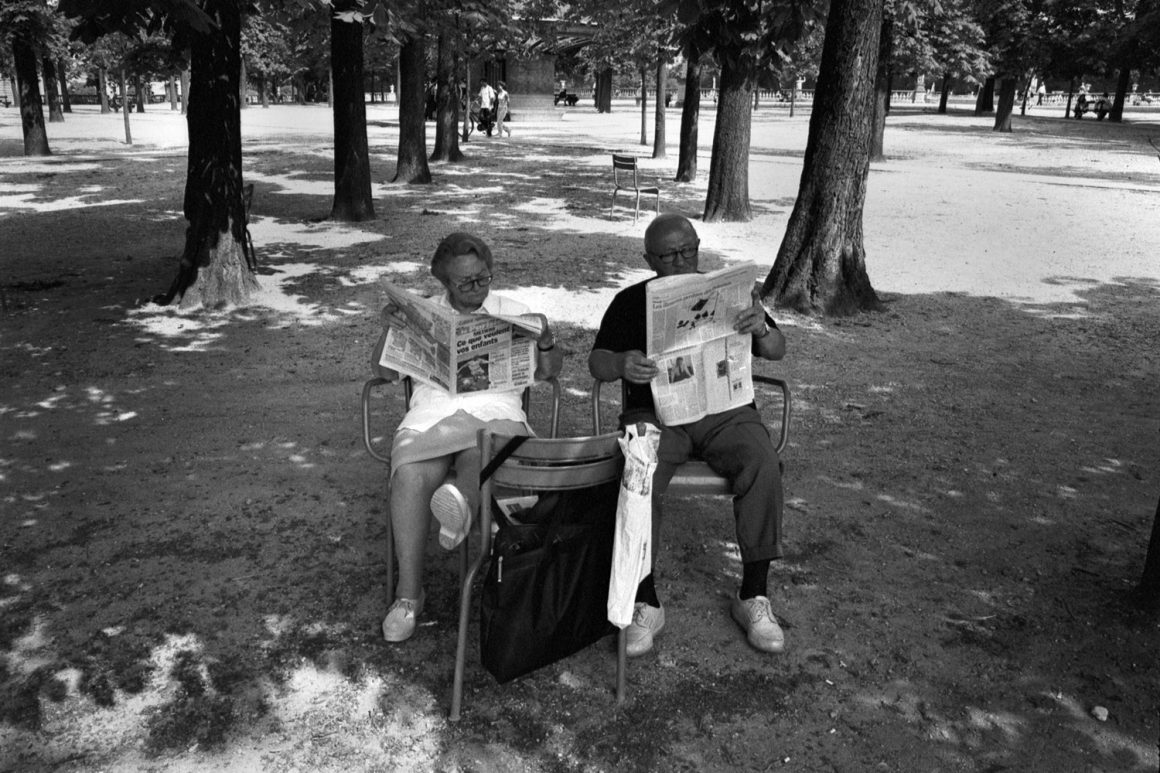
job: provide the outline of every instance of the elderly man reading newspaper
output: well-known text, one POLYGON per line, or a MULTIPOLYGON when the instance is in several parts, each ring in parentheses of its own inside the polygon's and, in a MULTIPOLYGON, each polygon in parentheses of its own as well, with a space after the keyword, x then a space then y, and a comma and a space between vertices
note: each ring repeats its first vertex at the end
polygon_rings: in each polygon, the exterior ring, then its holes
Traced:
MULTIPOLYGON (((661 497, 677 467, 695 453, 731 482, 736 531, 743 567, 741 587, 731 603, 731 615, 744 631, 751 646, 763 652, 782 652, 785 646, 783 633, 772 611, 766 585, 771 560, 781 557, 782 489, 778 454, 753 402, 750 355, 776 361, 785 355, 785 339, 763 307, 752 282, 756 269, 749 267, 748 283, 731 278, 732 268, 694 279, 681 276, 697 273, 700 240, 691 222, 680 214, 658 216, 646 229, 644 259, 657 276, 621 290, 606 310, 589 357, 591 375, 606 382, 624 379, 628 386, 621 427, 645 421, 662 427, 653 484, 653 566, 657 555, 661 497), (716 335, 724 324, 726 335, 716 335)), ((656 591, 652 572, 637 587, 632 623, 626 629, 629 656, 647 653, 665 625, 665 612, 656 591)))

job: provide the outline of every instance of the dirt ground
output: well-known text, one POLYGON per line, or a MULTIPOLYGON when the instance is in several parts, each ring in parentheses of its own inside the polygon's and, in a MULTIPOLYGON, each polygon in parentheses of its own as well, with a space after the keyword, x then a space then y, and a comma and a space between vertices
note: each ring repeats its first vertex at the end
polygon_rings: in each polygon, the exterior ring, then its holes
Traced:
MULTIPOLYGON (((987 119, 898 109, 887 127, 887 161, 873 166, 866 215, 868 267, 886 310, 835 321, 776 312, 790 342, 787 360, 767 369, 790 380, 794 414, 786 464, 788 554, 773 570, 770 596, 787 629, 789 651, 773 658, 750 650, 726 610, 740 573, 726 500, 673 502, 657 582, 670 622, 652 654, 630 663, 628 704, 615 707, 612 639, 526 678, 498 687, 470 650, 462 721, 447 722, 455 632, 455 561, 432 540, 427 614, 412 642, 384 644, 384 470, 362 448, 358 409, 384 278, 433 290, 423 265, 441 235, 474 229, 492 243, 501 267, 496 286, 556 319, 565 352, 564 432, 587 433, 587 350, 610 293, 641 275, 640 240, 647 217, 607 216, 611 150, 638 150, 639 116, 629 109, 603 117, 579 109, 557 123, 514 123, 512 140, 471 138, 463 165, 435 165, 432 187, 390 186, 398 121, 388 106, 369 110, 378 219, 353 226, 325 222, 333 194, 329 113, 322 107, 250 108, 244 118, 246 177, 258 186, 252 218, 264 286, 255 306, 221 313, 182 313, 143 304, 170 283, 183 236, 184 141, 182 120, 165 109, 132 118, 136 145, 124 145, 120 118, 81 111, 49 129, 53 158, 23 160, 16 111, 0 109, 0 252, 6 309, 0 317, 0 574, 0 771, 699 770, 880 771, 1155 771, 1160 768, 1160 626, 1125 603, 1139 576, 1160 485, 1160 264, 1160 161, 1145 140, 1160 133, 1155 113, 1132 113, 1126 125, 1064 120, 1051 113, 1016 117, 1014 134, 994 135, 987 119)), ((756 115, 750 180, 756 218, 748 224, 700 224, 706 269, 748 258, 769 269, 794 200, 809 117, 768 110, 756 115)), ((664 185, 662 209, 697 215, 703 202, 713 124, 703 120, 700 182, 673 185, 679 113, 671 112, 669 158, 642 162, 664 185)), ((400 415, 401 396, 387 392, 376 415, 376 434, 386 438, 400 415)), ((537 401, 532 423, 544 428, 544 400, 537 401)))

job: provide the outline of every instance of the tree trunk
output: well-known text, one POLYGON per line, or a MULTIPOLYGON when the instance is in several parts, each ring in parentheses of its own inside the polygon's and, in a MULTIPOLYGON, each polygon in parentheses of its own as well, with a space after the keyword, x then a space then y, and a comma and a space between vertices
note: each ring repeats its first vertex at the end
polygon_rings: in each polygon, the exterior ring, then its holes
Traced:
POLYGON ((70 94, 68 89, 67 74, 65 64, 63 58, 57 61, 57 78, 60 88, 61 103, 62 111, 66 113, 71 113, 72 111, 70 94))
POLYGON ((467 143, 474 128, 472 125, 470 105, 472 97, 471 68, 471 62, 465 53, 462 58, 464 69, 463 92, 455 97, 457 101, 461 105, 463 112, 461 141, 467 143))
POLYGON ((945 115, 947 112, 947 107, 949 96, 949 84, 951 76, 949 72, 943 75, 939 105, 937 112, 945 115))
POLYGON ((108 77, 107 68, 102 66, 97 69, 98 94, 100 107, 100 113, 105 114, 111 112, 108 99, 108 77))
POLYGON ((121 96, 121 109, 125 134, 125 140, 127 145, 133 145, 130 123, 130 102, 127 89, 128 79, 125 68, 123 66, 120 70, 119 84, 121 96))
POLYGON ((398 145, 396 174, 392 182, 426 184, 432 182, 428 164, 425 131, 425 91, 424 86, 425 64, 425 46, 423 37, 415 37, 407 40, 400 48, 399 58, 400 78, 399 113, 400 134, 398 145))
POLYGON ((434 146, 430 160, 457 162, 464 158, 458 144, 458 95, 454 94, 455 73, 458 67, 457 50, 451 41, 449 33, 443 31, 438 38, 436 85, 436 121, 434 146))
POLYGON ((863 237, 863 213, 869 164, 869 148, 872 129, 874 90, 883 8, 882 0, 853 0, 830 4, 819 75, 815 92, 799 193, 775 262, 763 286, 763 295, 773 294, 778 303, 808 313, 843 314, 878 308, 879 302, 866 271, 863 237))
POLYGON ((640 139, 639 144, 643 146, 648 145, 647 134, 647 84, 648 76, 647 71, 643 66, 640 70, 640 106, 641 112, 640 119, 640 139))
POLYGON ((606 68, 597 73, 596 84, 596 108, 599 113, 612 113, 611 103, 612 97, 612 69, 606 68))
POLYGON ((1133 594, 1138 605, 1148 611, 1155 613, 1160 612, 1160 503, 1158 503, 1157 510, 1153 521, 1149 543, 1145 560, 1145 564, 1140 581, 1133 594))
POLYGON ((995 76, 989 76, 981 87, 977 95, 975 111, 975 115, 991 114, 994 110, 994 94, 995 76))
POLYGON ((996 113, 993 131, 1008 133, 1012 131, 1012 115, 1015 101, 1017 82, 1015 76, 1005 75, 1000 80, 1000 90, 998 107, 996 113))
POLYGON ((666 114, 665 95, 667 91, 667 63, 665 59, 665 53, 662 47, 658 46, 657 52, 658 58, 656 74, 656 97, 653 146, 652 158, 667 158, 666 139, 666 114))
POLYGON ((1069 85, 1068 96, 1065 108, 1064 118, 1070 118, 1071 116, 1072 104, 1074 96, 1075 83, 1075 79, 1073 76, 1069 81, 1069 85))
POLYGON ((719 51, 718 58, 721 76, 707 193, 703 218, 704 222, 727 221, 750 221, 752 216, 748 190, 748 164, 752 114, 751 109, 755 81, 752 67, 739 51, 719 51))
POLYGON ((21 36, 14 36, 12 43, 13 56, 17 81, 24 145, 24 156, 42 156, 51 155, 48 142, 39 87, 36 55, 33 46, 21 36))
MULTIPOLYGON (((243 57, 240 63, 239 90, 239 104, 241 109, 248 109, 247 91, 248 77, 246 64, 243 57)), ((333 62, 334 51, 333 36, 332 39, 331 53, 333 62)), ((335 3, 336 11, 339 7, 339 3, 335 3)), ((332 17, 332 30, 334 21, 332 17)), ((361 27, 362 25, 355 25, 361 27)))
POLYGON ((879 41, 877 70, 875 80, 874 120, 871 140, 870 157, 872 161, 885 161, 884 148, 884 129, 889 110, 891 87, 891 63, 893 52, 893 14, 887 10, 883 15, 879 41))
POLYGON ((699 50, 691 40, 686 46, 686 76, 679 141, 679 157, 675 181, 680 182, 695 182, 697 171, 698 131, 699 115, 701 67, 699 50))
POLYGON ((1123 118, 1123 110, 1126 100, 1127 91, 1130 85, 1131 75, 1131 67, 1124 65, 1120 68, 1117 80, 1116 92, 1109 116, 1109 121, 1122 122, 1123 118))
POLYGON ((181 93, 181 111, 183 115, 188 113, 188 101, 190 82, 190 72, 188 67, 182 69, 180 73, 181 93))
POLYGON ((170 100, 171 111, 176 111, 179 109, 178 104, 178 93, 177 82, 175 76, 171 75, 168 79, 169 98, 170 100))
POLYGON ((58 83, 55 65, 49 57, 43 57, 42 62, 42 74, 45 87, 45 97, 49 106, 49 123, 65 122, 58 91, 58 83))
POLYGON ((183 210, 188 223, 183 254, 177 275, 167 294, 153 299, 163 305, 180 296, 182 308, 221 308, 230 305, 245 305, 259 284, 249 266, 253 261, 247 256, 242 174, 241 121, 238 84, 240 69, 240 5, 233 0, 205 0, 204 9, 218 24, 191 35, 190 92, 188 102, 188 166, 183 210))
POLYGON ((269 109, 269 100, 270 80, 265 73, 260 73, 257 78, 260 97, 260 103, 263 109, 269 109))
POLYGON ((334 134, 335 191, 330 219, 358 223, 375 217, 371 186, 369 152, 367 135, 365 99, 363 91, 363 28, 361 22, 343 21, 338 15, 340 11, 355 9, 354 0, 346 0, 335 5, 331 21, 331 69, 335 76, 332 83, 334 134))
POLYGON ((134 100, 136 107, 136 112, 140 114, 145 113, 145 89, 140 74, 133 74, 133 80, 135 91, 135 96, 134 100))

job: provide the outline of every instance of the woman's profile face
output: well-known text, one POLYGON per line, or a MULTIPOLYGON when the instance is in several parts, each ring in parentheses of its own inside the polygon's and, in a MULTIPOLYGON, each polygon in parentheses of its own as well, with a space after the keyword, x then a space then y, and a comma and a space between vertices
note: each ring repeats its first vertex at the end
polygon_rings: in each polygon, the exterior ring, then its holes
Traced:
POLYGON ((447 264, 445 278, 441 280, 448 293, 452 307, 461 312, 471 312, 479 309, 489 293, 489 286, 492 274, 485 261, 473 253, 453 257, 447 264))

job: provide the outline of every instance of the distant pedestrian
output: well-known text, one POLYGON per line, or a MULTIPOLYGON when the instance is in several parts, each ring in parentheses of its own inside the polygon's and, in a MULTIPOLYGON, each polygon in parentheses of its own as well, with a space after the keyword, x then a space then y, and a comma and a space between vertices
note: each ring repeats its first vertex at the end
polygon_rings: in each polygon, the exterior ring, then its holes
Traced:
POLYGON ((506 88, 505 82, 499 80, 496 95, 496 111, 495 109, 496 120, 495 124, 497 134, 502 137, 506 131, 508 137, 511 137, 511 129, 505 124, 509 116, 510 100, 510 96, 506 88))
POLYGON ((1102 121, 1110 111, 1111 105, 1110 99, 1108 93, 1104 92, 1102 96, 1096 100, 1094 109, 1098 121, 1102 121))
POLYGON ((1037 106, 1043 105, 1043 102, 1046 95, 1046 90, 1045 83, 1041 81, 1038 87, 1037 92, 1037 106))
POLYGON ((1074 116, 1077 120, 1081 119, 1083 114, 1088 111, 1089 105, 1086 93, 1081 92, 1077 98, 1074 108, 1074 116))
POLYGON ((493 131, 494 117, 493 113, 496 97, 496 92, 487 81, 481 81, 480 89, 478 94, 480 106, 479 111, 480 129, 486 131, 487 136, 491 136, 493 131))

